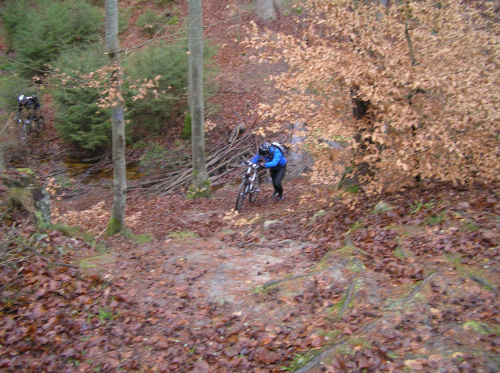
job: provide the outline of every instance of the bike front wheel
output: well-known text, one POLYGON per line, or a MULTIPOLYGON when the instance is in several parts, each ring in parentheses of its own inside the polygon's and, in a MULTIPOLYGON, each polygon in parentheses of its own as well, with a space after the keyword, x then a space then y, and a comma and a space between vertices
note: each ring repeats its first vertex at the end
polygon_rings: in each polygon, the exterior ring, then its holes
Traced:
POLYGON ((25 123, 22 123, 19 127, 18 132, 19 130, 19 137, 21 141, 22 142, 26 142, 28 135, 28 131, 27 127, 25 123))
POLYGON ((35 121, 34 119, 34 129, 37 134, 41 133, 43 130, 45 125, 44 118, 43 116, 39 116, 35 121))
POLYGON ((257 175, 251 186, 249 194, 249 201, 253 203, 255 200, 260 190, 260 187, 259 176, 257 175))
POLYGON ((240 186, 236 202, 236 210, 238 211, 240 210, 242 206, 247 193, 248 193, 249 185, 247 184, 245 179, 243 179, 240 186))

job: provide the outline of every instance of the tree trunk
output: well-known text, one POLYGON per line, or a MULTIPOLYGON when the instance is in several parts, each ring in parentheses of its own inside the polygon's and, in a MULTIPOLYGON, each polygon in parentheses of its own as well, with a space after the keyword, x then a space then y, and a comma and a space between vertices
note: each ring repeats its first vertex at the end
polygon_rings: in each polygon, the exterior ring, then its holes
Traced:
POLYGON ((0 139, 0 174, 4 172, 5 166, 4 153, 4 149, 2 141, 2 139, 0 139))
POLYGON ((189 0, 189 59, 188 82, 189 108, 191 117, 193 166, 193 178, 190 196, 195 198, 200 197, 210 197, 210 183, 206 166, 205 143, 204 118, 203 68, 203 36, 202 5, 201 0, 189 0))
POLYGON ((110 99, 112 103, 111 112, 112 134, 113 177, 113 205, 111 218, 108 224, 107 233, 111 235, 121 231, 124 227, 126 199, 126 191, 127 187, 126 176, 125 141, 124 110, 124 103, 122 93, 121 71, 119 57, 118 26, 118 0, 105 0, 106 14, 106 46, 110 61, 110 65, 112 69, 110 99))

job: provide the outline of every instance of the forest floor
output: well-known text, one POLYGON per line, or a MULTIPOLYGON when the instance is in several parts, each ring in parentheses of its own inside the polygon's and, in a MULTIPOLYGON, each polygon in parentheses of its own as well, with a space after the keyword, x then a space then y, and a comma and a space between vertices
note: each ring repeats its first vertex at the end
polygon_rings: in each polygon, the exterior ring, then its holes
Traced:
MULTIPOLYGON (((112 206, 112 180, 104 178, 90 180, 72 175, 60 154, 63 150, 49 121, 45 134, 29 140, 30 154, 23 154, 24 163, 43 177, 64 174, 67 185, 59 184, 52 202, 52 219, 79 229, 60 228, 41 233, 28 221, 15 230, 18 252, 2 253, 4 261, 0 269, 0 371, 101 372, 129 371, 148 372, 410 372, 496 372, 500 370, 500 258, 499 254, 500 210, 498 186, 464 189, 429 182, 394 194, 368 198, 353 189, 342 199, 335 186, 310 186, 306 175, 285 181, 285 201, 271 199, 272 185, 265 183, 254 205, 247 202, 240 213, 233 212, 238 186, 234 181, 214 190, 212 199, 190 200, 180 192, 167 195, 142 193, 138 188, 127 195, 127 224, 133 235, 108 237, 104 234, 112 206)), ((215 98, 221 109, 212 119, 218 122, 235 124, 246 102, 272 101, 275 93, 262 84, 260 68, 251 64, 234 44, 219 53, 221 93, 215 98)), ((223 2, 214 1, 207 17, 213 20, 225 10, 223 2)))
POLYGON ((107 238, 103 236, 112 202, 110 188, 90 190, 80 197, 54 202, 54 210, 92 235, 55 229, 39 235, 29 226, 18 235, 33 247, 10 258, 16 265, 2 267, 1 369, 20 371, 269 372, 287 371, 314 372, 391 371, 496 372, 499 366, 500 318, 498 234, 500 212, 497 197, 488 190, 463 191, 432 185, 377 199, 360 198, 354 210, 328 190, 313 190, 303 178, 286 182, 286 199, 282 203, 271 198, 272 187, 266 183, 255 204, 246 204, 237 216, 232 210, 238 186, 228 185, 215 191, 212 199, 192 200, 179 196, 130 195, 127 225, 136 236, 107 238))

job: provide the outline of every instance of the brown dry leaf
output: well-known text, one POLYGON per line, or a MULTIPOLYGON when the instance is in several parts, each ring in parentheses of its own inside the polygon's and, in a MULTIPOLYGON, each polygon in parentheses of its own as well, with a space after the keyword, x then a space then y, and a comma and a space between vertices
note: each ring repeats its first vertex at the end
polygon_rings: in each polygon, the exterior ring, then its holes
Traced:
POLYGON ((279 360, 281 356, 277 353, 271 351, 266 348, 262 347, 260 347, 256 350, 255 354, 256 358, 263 363, 267 365, 271 364, 279 360))
POLYGON ((208 373, 210 369, 210 365, 205 361, 200 361, 193 364, 194 368, 189 372, 193 373, 208 373))
POLYGON ((240 349, 235 346, 236 347, 231 347, 224 350, 223 353, 228 357, 233 357, 238 355, 240 350, 240 349))
POLYGON ((324 337, 321 335, 317 334, 313 334, 308 338, 310 346, 314 348, 318 348, 322 346, 324 342, 324 337))
POLYGON ((41 318, 46 312, 46 311, 41 303, 36 303, 33 308, 33 309, 31 313, 31 318, 36 320, 37 319, 41 318))
POLYGON ((269 344, 274 341, 275 338, 272 337, 268 335, 265 336, 259 339, 259 346, 265 346, 269 344))
POLYGON ((404 363, 405 366, 413 370, 415 370, 419 371, 423 370, 423 366, 421 362, 418 360, 405 360, 404 363))
POLYGON ((364 368, 370 368, 372 365, 369 360, 365 358, 362 358, 357 361, 358 365, 358 367, 363 369, 364 368))
POLYGON ((342 334, 351 335, 353 334, 353 331, 348 327, 347 327, 343 329, 342 334))
POLYGON ((428 361, 431 362, 436 363, 442 360, 443 358, 443 356, 441 355, 433 354, 435 355, 431 355, 428 357, 428 361))

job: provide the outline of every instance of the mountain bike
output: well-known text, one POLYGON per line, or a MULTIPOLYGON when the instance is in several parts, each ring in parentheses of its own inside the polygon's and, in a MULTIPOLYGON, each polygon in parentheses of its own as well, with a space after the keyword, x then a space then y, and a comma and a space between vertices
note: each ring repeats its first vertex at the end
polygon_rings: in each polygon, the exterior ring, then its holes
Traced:
POLYGON ((26 141, 30 133, 34 132, 39 135, 44 129, 45 125, 44 117, 37 112, 39 111, 31 111, 25 119, 17 118, 19 136, 22 141, 26 141))
POLYGON ((260 180, 258 174, 259 170, 259 166, 249 161, 246 162, 247 167, 246 171, 243 176, 239 189, 238 194, 236 201, 236 210, 239 211, 241 210, 243 203, 247 195, 249 196, 249 201, 253 203, 257 196, 260 191, 260 180))

